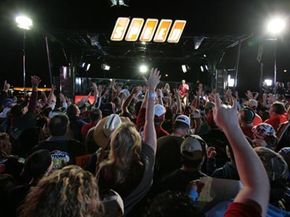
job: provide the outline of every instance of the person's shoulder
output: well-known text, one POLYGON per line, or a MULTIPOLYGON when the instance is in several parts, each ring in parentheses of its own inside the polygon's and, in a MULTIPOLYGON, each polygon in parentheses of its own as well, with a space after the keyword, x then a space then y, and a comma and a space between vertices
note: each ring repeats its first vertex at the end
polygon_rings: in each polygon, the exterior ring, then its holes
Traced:
POLYGON ((262 209, 260 205, 256 202, 252 200, 248 200, 243 203, 237 203, 235 202, 231 203, 226 212, 224 216, 227 217, 261 217, 262 213, 262 209))

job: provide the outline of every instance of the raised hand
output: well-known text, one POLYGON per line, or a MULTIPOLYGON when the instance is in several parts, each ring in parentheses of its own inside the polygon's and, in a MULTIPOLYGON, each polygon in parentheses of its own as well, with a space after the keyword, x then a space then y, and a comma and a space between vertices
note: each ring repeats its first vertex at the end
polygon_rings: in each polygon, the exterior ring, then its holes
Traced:
POLYGON ((156 68, 152 68, 148 79, 147 82, 146 82, 149 89, 149 90, 154 91, 155 91, 155 90, 157 86, 160 82, 161 74, 160 76, 160 71, 156 68))
POLYGON ((4 82, 3 89, 6 93, 9 89, 10 87, 10 84, 6 82, 8 81, 6 79, 4 82))
POLYGON ((37 88, 39 85, 41 81, 41 79, 37 76, 33 75, 35 76, 31 76, 31 80, 32 86, 33 88, 37 88))
POLYGON ((214 99, 215 105, 213 109, 213 114, 215 122, 217 125, 219 127, 223 129, 230 129, 231 127, 239 125, 238 118, 237 107, 237 103, 235 99, 233 102, 233 106, 227 106, 223 104, 218 94, 215 94, 215 98, 214 99))
POLYGON ((210 159, 214 158, 217 154, 215 147, 209 147, 207 150, 207 157, 210 159))
POLYGON ((66 102, 66 99, 63 93, 60 93, 59 95, 61 102, 66 102))

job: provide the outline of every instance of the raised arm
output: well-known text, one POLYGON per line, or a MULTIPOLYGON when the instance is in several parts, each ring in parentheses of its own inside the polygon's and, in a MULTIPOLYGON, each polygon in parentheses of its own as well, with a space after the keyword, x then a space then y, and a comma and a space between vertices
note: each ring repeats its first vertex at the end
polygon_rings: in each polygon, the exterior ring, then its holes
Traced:
POLYGON ((28 111, 34 112, 36 108, 37 101, 38 95, 38 87, 41 81, 41 79, 37 76, 31 76, 32 89, 32 93, 30 99, 28 107, 28 111))
POLYGON ((156 93, 155 90, 160 81, 160 72, 156 69, 152 68, 151 71, 150 75, 147 81, 148 90, 147 99, 146 113, 145 117, 144 134, 144 142, 151 147, 154 151, 154 153, 156 153, 156 149, 157 141, 155 128, 154 123, 154 102, 156 97, 156 93))
POLYGON ((238 194, 234 200, 236 202, 245 204, 249 201, 255 201, 261 206, 262 210, 262 216, 265 216, 267 210, 267 206, 269 201, 269 181, 264 167, 262 163, 259 158, 250 145, 244 135, 240 127, 238 122, 237 107, 237 103, 235 100, 233 106, 227 106, 223 105, 218 95, 216 93, 215 98, 215 106, 213 110, 214 119, 217 125, 222 129, 231 145, 234 155, 236 163, 240 178, 243 184, 243 187, 238 194))
POLYGON ((121 110, 122 108, 122 113, 126 112, 127 113, 129 112, 128 107, 136 94, 137 94, 139 89, 138 87, 134 87, 131 92, 131 94, 127 97, 125 101, 123 102, 122 106, 121 110))
POLYGON ((181 101, 180 96, 177 89, 174 90, 174 91, 177 103, 177 112, 176 110, 177 114, 181 114, 182 112, 182 105, 181 101))

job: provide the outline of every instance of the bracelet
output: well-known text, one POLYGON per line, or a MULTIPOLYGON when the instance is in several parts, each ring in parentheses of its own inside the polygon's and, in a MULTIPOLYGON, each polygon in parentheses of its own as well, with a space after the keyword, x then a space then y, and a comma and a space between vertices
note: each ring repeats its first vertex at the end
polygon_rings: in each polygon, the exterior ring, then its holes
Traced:
POLYGON ((156 92, 149 92, 148 95, 149 98, 154 98, 154 100, 157 96, 156 92))

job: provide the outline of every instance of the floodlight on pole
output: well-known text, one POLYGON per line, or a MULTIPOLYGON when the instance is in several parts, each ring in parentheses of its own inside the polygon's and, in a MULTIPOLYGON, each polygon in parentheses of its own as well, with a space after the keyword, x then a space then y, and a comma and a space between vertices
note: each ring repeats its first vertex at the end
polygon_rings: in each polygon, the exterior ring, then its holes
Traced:
POLYGON ((266 29, 268 33, 274 36, 276 36, 280 34, 285 30, 286 26, 286 20, 284 18, 277 16, 278 17, 273 17, 269 20, 267 24, 266 29))
POLYGON ((148 73, 148 69, 149 70, 147 65, 143 64, 139 66, 139 70, 141 74, 145 74, 147 71, 148 73))
POLYGON ((23 30, 23 56, 22 60, 23 74, 23 88, 25 88, 26 74, 26 31, 31 29, 33 25, 33 23, 32 19, 27 16, 23 15, 20 15, 15 18, 15 21, 18 27, 23 30))
POLYGON ((15 18, 15 22, 16 22, 18 27, 25 30, 30 30, 32 28, 33 24, 33 23, 32 19, 27 16, 24 15, 20 15, 15 18))
POLYGON ((275 37, 276 39, 274 46, 274 67, 273 84, 276 85, 277 77, 277 44, 278 36, 281 36, 283 32, 286 28, 286 19, 281 16, 275 16, 268 20, 268 22, 266 26, 267 33, 270 35, 275 37))

